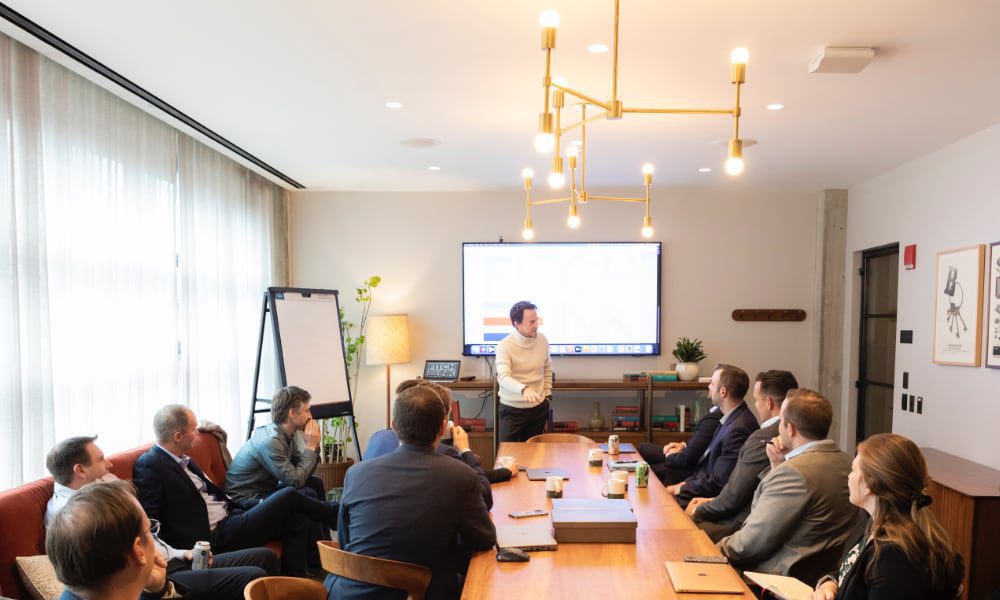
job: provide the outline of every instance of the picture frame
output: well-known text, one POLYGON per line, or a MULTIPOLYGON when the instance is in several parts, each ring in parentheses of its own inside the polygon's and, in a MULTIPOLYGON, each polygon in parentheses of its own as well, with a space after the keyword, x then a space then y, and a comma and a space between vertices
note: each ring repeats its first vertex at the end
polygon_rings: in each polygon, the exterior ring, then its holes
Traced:
POLYGON ((983 280, 986 244, 981 244, 943 251, 937 254, 937 268, 934 292, 935 304, 933 327, 933 362, 937 364, 980 367, 981 363, 982 337, 982 310, 983 280))
POLYGON ((990 244, 989 258, 986 275, 988 306, 986 316, 986 355, 984 363, 986 367, 1000 369, 1000 241, 990 244))

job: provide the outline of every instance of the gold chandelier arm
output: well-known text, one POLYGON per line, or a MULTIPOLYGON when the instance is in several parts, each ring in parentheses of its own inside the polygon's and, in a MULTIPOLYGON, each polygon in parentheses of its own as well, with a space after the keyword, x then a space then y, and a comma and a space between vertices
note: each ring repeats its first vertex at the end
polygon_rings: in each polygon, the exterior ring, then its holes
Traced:
POLYGON ((739 139, 739 119, 741 114, 740 103, 740 97, 741 85, 738 81, 735 85, 736 85, 736 106, 733 111, 734 123, 734 132, 733 139, 739 139))
POLYGON ((612 99, 611 100, 611 105, 617 104, 618 98, 617 94, 618 72, 619 27, 619 0, 615 0, 614 17, 613 57, 612 99))
POLYGON ((564 128, 558 130, 560 134, 562 134, 572 130, 585 124, 605 117, 608 113, 608 111, 602 111, 596 115, 569 125, 564 128))
POLYGON ((598 200, 609 201, 622 202, 645 203, 646 199, 642 198, 620 197, 612 197, 604 196, 588 195, 588 200, 598 200))
POLYGON ((550 76, 551 58, 551 48, 545 49, 546 56, 545 75, 543 80, 544 98, 544 109, 543 113, 548 113, 549 109, 550 85, 552 85, 550 76))
POLYGON ((551 86, 588 103, 602 108, 606 110, 610 110, 610 106, 606 103, 595 99, 571 88, 552 82, 551 86))
POLYGON ((678 108, 624 108, 621 110, 625 113, 658 114, 680 114, 703 115, 718 114, 729 115, 733 115, 738 111, 735 109, 700 109, 678 108))
POLYGON ((559 198, 540 200, 531 201, 529 205, 534 206, 552 204, 560 203, 565 202, 571 202, 573 198, 569 197, 565 197, 563 198, 559 198))

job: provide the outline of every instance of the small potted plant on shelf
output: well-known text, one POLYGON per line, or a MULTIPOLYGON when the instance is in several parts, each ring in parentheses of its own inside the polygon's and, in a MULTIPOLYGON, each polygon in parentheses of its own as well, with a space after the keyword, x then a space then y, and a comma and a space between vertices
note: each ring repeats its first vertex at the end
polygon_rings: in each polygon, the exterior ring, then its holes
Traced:
POLYGON ((692 381, 697 379, 699 374, 699 368, 697 363, 705 358, 703 350, 703 341, 696 339, 692 340, 686 337, 682 337, 677 342, 672 354, 677 360, 675 368, 679 380, 686 381, 692 381))

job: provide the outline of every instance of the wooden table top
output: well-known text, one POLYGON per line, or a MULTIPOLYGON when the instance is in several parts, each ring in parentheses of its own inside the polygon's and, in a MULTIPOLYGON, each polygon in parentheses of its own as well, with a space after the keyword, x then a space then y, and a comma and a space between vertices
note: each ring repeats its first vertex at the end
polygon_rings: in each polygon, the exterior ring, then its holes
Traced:
MULTIPOLYGON (((498 563, 492 550, 473 556, 465 584, 463 599, 524 597, 569 598, 753 598, 748 589, 743 596, 674 593, 663 561, 681 561, 685 554, 719 554, 711 540, 694 525, 655 476, 651 474, 649 488, 636 488, 634 474, 630 478, 627 498, 637 518, 636 544, 561 544, 554 552, 532 552, 528 563, 498 563)), ((599 498, 602 486, 610 473, 606 466, 589 467, 586 452, 597 445, 566 443, 503 443, 497 456, 513 455, 523 467, 557 467, 565 470, 570 478, 564 482, 564 498, 599 498)), ((540 507, 551 511, 551 500, 546 497, 544 481, 529 481, 522 471, 509 482, 494 484, 492 517, 496 524, 551 524, 551 516, 513 519, 507 513, 540 507)), ((621 454, 622 459, 639 459, 638 454, 621 454)))

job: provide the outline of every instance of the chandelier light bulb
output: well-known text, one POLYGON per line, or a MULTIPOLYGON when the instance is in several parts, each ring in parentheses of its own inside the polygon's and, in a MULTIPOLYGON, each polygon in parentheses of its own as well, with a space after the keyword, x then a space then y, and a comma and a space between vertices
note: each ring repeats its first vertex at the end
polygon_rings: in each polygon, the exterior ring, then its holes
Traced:
POLYGON ((655 169, 654 165, 650 163, 647 163, 642 166, 642 173, 645 175, 650 175, 654 173, 655 169))
POLYGON ((558 14, 555 10, 549 9, 541 12, 539 19, 539 25, 543 28, 558 28, 560 24, 560 18, 558 14))
POLYGON ((652 225, 651 216, 645 216, 643 221, 644 225, 641 231, 643 237, 649 238, 653 235, 654 231, 652 225))
POLYGON ((533 229, 525 227, 522 231, 522 238, 525 240, 532 240, 534 236, 534 232, 533 229))
POLYGON ((578 215, 570 215, 567 219, 567 225, 571 228, 575 229, 579 227, 581 220, 578 215))
POLYGON ((747 49, 742 47, 734 49, 731 53, 731 62, 734 64, 747 64, 749 57, 749 53, 747 49))
POLYGON ((546 154, 551 152, 554 150, 555 142, 555 136, 551 133, 540 132, 534 137, 534 148, 540 153, 546 154))
POLYGON ((738 175, 742 173, 744 169, 744 160, 740 157, 732 157, 727 160, 725 167, 726 172, 730 175, 738 175))
POLYGON ((565 77, 561 76, 557 76, 552 79, 552 83, 559 85, 563 87, 568 87, 568 81, 565 77))
POLYGON ((528 179, 533 177, 533 170, 530 168, 524 168, 521 172, 521 177, 524 179, 528 179))
POLYGON ((569 157, 575 157, 579 156, 580 152, 579 146, 571 145, 566 148, 566 155, 569 157))
POLYGON ((561 189, 565 184, 565 177, 563 173, 555 172, 551 172, 548 176, 548 183, 551 189, 561 189))

